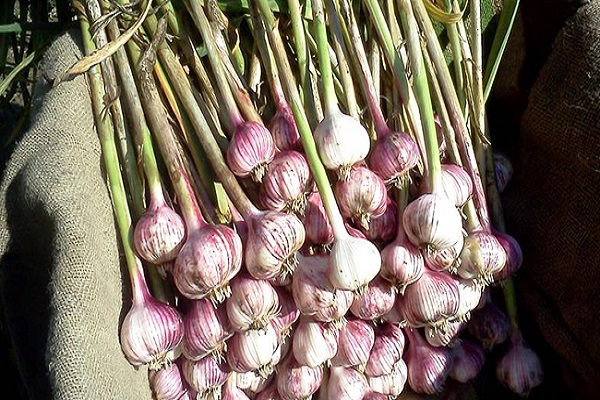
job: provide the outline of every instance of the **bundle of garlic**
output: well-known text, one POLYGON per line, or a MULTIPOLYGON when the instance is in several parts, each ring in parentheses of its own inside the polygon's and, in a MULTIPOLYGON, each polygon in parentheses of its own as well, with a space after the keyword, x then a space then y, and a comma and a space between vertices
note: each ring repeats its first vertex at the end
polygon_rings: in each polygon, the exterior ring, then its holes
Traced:
POLYGON ((268 0, 253 0, 231 14, 223 12, 216 0, 171 2, 75 2, 89 57, 76 67, 88 70, 110 189, 134 298, 121 330, 121 348, 133 366, 148 365, 150 385, 158 399, 306 399, 310 398, 351 399, 397 398, 407 386, 418 393, 441 393, 448 378, 461 382, 477 379, 489 350, 510 338, 507 354, 498 361, 497 375, 511 390, 524 395, 541 382, 542 370, 538 357, 525 343, 518 325, 511 279, 523 261, 518 243, 504 231, 497 194, 510 177, 510 165, 491 151, 485 126, 479 1, 470 1, 470 38, 458 4, 443 9, 428 0, 388 0, 385 12, 377 0, 365 0, 361 10, 348 0, 288 1, 276 18, 268 0), (451 76, 430 18, 444 21, 455 60, 455 75, 451 76), (495 305, 498 291, 504 292, 506 301, 495 305))

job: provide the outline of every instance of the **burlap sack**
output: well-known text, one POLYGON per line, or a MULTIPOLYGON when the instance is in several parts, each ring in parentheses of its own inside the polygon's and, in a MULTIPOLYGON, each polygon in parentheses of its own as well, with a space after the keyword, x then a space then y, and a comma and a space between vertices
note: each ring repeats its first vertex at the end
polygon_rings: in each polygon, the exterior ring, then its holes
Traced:
POLYGON ((513 182, 508 186, 504 199, 508 231, 515 235, 523 247, 525 261, 523 269, 517 278, 523 325, 527 338, 543 357, 545 365, 547 393, 558 394, 563 386, 568 399, 596 399, 600 390, 600 344, 598 340, 600 308, 597 296, 600 289, 600 2, 593 1, 576 12, 556 38, 552 52, 533 87, 522 122, 513 182))
POLYGON ((81 56, 79 35, 74 31, 59 38, 47 51, 39 67, 37 91, 31 128, 17 146, 7 165, 0 188, 0 251, 2 255, 0 271, 3 306, 21 372, 31 399, 89 400, 94 399, 151 399, 146 369, 134 370, 122 355, 118 338, 119 324, 129 306, 129 285, 126 270, 121 269, 111 206, 101 168, 100 146, 94 127, 90 98, 83 76, 50 89, 53 80, 81 56))

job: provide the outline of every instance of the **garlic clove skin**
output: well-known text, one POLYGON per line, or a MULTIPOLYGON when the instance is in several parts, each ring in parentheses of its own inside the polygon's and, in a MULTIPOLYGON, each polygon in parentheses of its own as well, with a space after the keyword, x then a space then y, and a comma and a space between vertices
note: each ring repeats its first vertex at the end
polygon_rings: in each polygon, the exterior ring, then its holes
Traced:
POLYGON ((202 300, 192 300, 184 315, 183 320, 184 333, 182 343, 182 351, 186 358, 196 361, 207 356, 212 356, 221 360, 226 349, 226 340, 233 335, 224 307, 219 307, 215 308, 209 300, 204 299, 202 300))
POLYGON ((292 349, 294 357, 301 365, 305 365, 311 367, 317 367, 334 357, 338 349, 337 338, 334 330, 329 328, 326 323, 312 320, 306 316, 301 318, 293 333, 292 349))
POLYGON ((270 210, 292 212, 300 215, 304 212, 306 205, 306 193, 310 188, 310 181, 311 175, 307 159, 302 153, 291 150, 278 153, 269 165, 269 167, 264 176, 260 188, 260 200, 264 207, 270 210))
POLYGON ((370 387, 373 391, 393 397, 399 396, 403 391, 407 380, 408 374, 407 366, 403 360, 399 359, 395 364, 391 373, 375 377, 367 377, 368 383, 370 387))
POLYGON ((235 372, 236 382, 236 386, 240 389, 244 391, 248 396, 254 398, 256 394, 262 391, 272 382, 275 375, 274 372, 265 378, 253 371, 243 373, 239 373, 235 372))
POLYGON ((206 357, 197 361, 188 360, 184 358, 181 363, 182 374, 185 380, 197 394, 198 398, 209 398, 208 396, 220 395, 223 386, 227 380, 230 374, 230 370, 227 364, 222 361, 218 361, 213 357, 206 357))
POLYGON ((402 359, 405 345, 405 338, 401 328, 391 323, 385 323, 376 329, 376 334, 374 344, 365 367, 364 372, 367 377, 374 377, 391 374, 397 362, 402 359))
POLYGON ((501 282, 509 277, 514 276, 521 267, 523 262, 523 254, 520 246, 514 237, 504 233, 496 232, 494 234, 496 238, 505 251, 507 257, 506 262, 503 268, 493 274, 494 282, 501 282))
POLYGON ((330 376, 327 389, 327 399, 346 400, 361 400, 370 390, 366 377, 361 373, 353 368, 339 367, 332 366, 330 369, 330 376))
POLYGON ((525 343, 520 333, 518 331, 513 337, 507 351, 498 361, 496 367, 496 376, 499 381, 515 393, 521 396, 527 396, 533 388, 537 387, 542 383, 544 375, 541 361, 537 354, 525 343))
POLYGON ((279 299, 277 293, 273 287, 268 281, 254 279, 246 274, 238 274, 230 283, 232 294, 227 300, 226 307, 228 319, 233 329, 240 331, 244 331, 252 329, 262 329, 279 313, 279 299))
POLYGON ((460 263, 460 257, 464 244, 464 237, 460 236, 458 241, 453 246, 436 251, 423 251, 423 258, 427 267, 436 271, 446 271, 452 274, 457 274, 460 263))
POLYGON ((465 383, 474 379, 478 376, 483 367, 485 360, 485 352, 481 344, 473 340, 463 338, 455 349, 453 357, 453 365, 449 375, 453 379, 461 383, 465 383))
POLYGON ((209 298, 215 305, 223 302, 231 293, 229 282, 240 269, 243 251, 241 238, 234 230, 224 225, 207 225, 191 233, 186 242, 180 251, 174 265, 173 272, 174 283, 183 296, 189 299, 198 299, 209 298))
POLYGON ((442 195, 425 193, 409 203, 403 213, 403 224, 405 232, 408 238, 412 243, 421 248, 425 248, 429 251, 438 251, 453 246, 459 241, 462 234, 462 217, 452 201, 442 195))
POLYGON ((282 101, 279 104, 275 113, 269 122, 268 128, 272 135, 275 147, 280 151, 293 150, 300 147, 300 135, 298 131, 296 122, 289 104, 282 101))
POLYGON ((386 244, 392 241, 395 237, 397 233, 398 225, 397 217, 398 213, 396 205, 392 199, 387 195, 385 212, 381 216, 377 217, 371 218, 368 229, 364 229, 361 224, 360 227, 366 238, 376 243, 382 244, 386 244))
POLYGON ((510 321, 507 315, 490 300, 480 309, 473 312, 467 326, 467 331, 481 342, 485 349, 491 349, 508 339, 510 332, 510 321))
POLYGON ((183 244, 185 239, 186 233, 185 225, 183 219, 172 209, 165 204, 161 205, 154 205, 152 201, 150 205, 136 223, 133 235, 133 241, 137 254, 143 259, 152 264, 162 264, 174 260, 183 244))
POLYGON ((390 131, 376 141, 368 161, 369 167, 384 180, 387 185, 394 185, 400 188, 408 182, 410 170, 416 166, 420 158, 418 148, 416 142, 407 134, 403 132, 398 132, 390 131))
POLYGON ((271 323, 279 335, 279 341, 280 343, 288 338, 291 334, 294 325, 300 316, 300 312, 294 301, 292 293, 285 287, 276 287, 275 289, 277 293, 280 306, 279 313, 272 319, 271 323))
POLYGON ((348 235, 335 240, 332 246, 329 258, 329 264, 328 277, 333 286, 339 289, 353 291, 359 291, 364 290, 370 281, 372 281, 379 272, 381 265, 381 257, 377 248, 368 240, 357 238, 348 235))
POLYGON ((299 364, 294 358, 291 353, 278 369, 276 377, 277 386, 277 390, 283 400, 294 400, 310 398, 320 387, 323 377, 323 366, 311 367, 299 364))
POLYGON ((306 234, 306 240, 308 244, 325 246, 332 243, 334 239, 333 230, 328 218, 319 192, 313 192, 308 195, 306 208, 302 219, 306 234))
POLYGON ((383 278, 387 280, 397 289, 400 294, 404 293, 406 287, 420 278, 424 271, 424 259, 419 249, 408 240, 404 232, 401 220, 396 239, 391 243, 384 247, 381 252, 382 264, 380 274, 383 278))
POLYGON ((275 155, 275 147, 272 136, 268 129, 262 124, 254 121, 248 121, 240 124, 236 129, 227 147, 226 156, 227 163, 232 172, 237 176, 242 178, 250 176, 256 182, 261 182, 268 165, 273 159, 275 155))
POLYGON ((434 326, 426 326, 424 335, 429 344, 434 347, 455 347, 457 344, 459 336, 466 327, 466 323, 462 321, 450 321, 441 328, 434 326))
POLYGON ((507 260, 506 252, 494 235, 479 231, 470 234, 466 239, 462 250, 460 254, 460 262, 457 269, 459 276, 465 279, 476 279, 480 281, 485 285, 493 282, 493 275, 503 269, 507 260))
POLYGON ((182 374, 178 363, 174 363, 157 370, 149 370, 149 382, 154 395, 157 400, 174 400, 187 399, 190 397, 186 397, 186 388, 184 387, 182 374))
POLYGON ((348 115, 338 112, 333 112, 326 116, 316 127, 314 131, 314 138, 318 153, 323 164, 328 170, 338 171, 339 176, 346 177, 351 166, 365 159, 370 149, 370 138, 368 133, 364 127, 355 119, 348 115))
POLYGON ((273 326, 269 324, 263 329, 257 330, 249 330, 242 332, 237 332, 229 339, 226 356, 228 364, 233 371, 241 373, 255 371, 261 376, 266 377, 272 373, 273 369, 273 361, 274 355, 278 347, 278 335, 273 326))
POLYGON ((456 207, 461 207, 471 198, 473 191, 473 182, 470 176, 466 170, 460 166, 455 164, 446 163, 441 165, 441 189, 445 196, 453 201, 456 207))
POLYGON ((331 365, 335 366, 352 367, 356 366, 359 369, 363 369, 369 358, 375 339, 375 335, 373 327, 365 321, 358 319, 349 321, 339 330, 338 339, 338 351, 331 361, 331 365))
POLYGON ((355 295, 350 310, 354 316, 364 320, 379 320, 382 316, 386 314, 391 310, 395 303, 396 291, 392 284, 379 276, 377 276, 368 286, 364 292, 355 295))
POLYGON ((248 238, 246 242, 245 259, 245 264, 248 271, 255 279, 270 279, 280 276, 285 277, 293 273, 297 262, 296 253, 303 245, 305 238, 305 232, 303 224, 296 215, 273 211, 266 211, 259 214, 249 221, 248 238))
POLYGON ((405 359, 408 370, 408 383, 412 390, 418 393, 431 394, 437 394, 442 392, 453 362, 452 351, 445 347, 432 347, 423 338, 420 333, 415 330, 407 329, 406 331, 409 341, 409 345, 405 355, 405 359))
POLYGON ((382 216, 386 210, 387 202, 387 190, 384 181, 376 174, 364 166, 358 166, 352 167, 347 178, 337 180, 335 187, 335 195, 340 211, 344 217, 351 219, 365 230, 368 230, 371 219, 382 216))
POLYGON ((123 321, 120 332, 121 347, 126 358, 132 365, 137 366, 148 364, 150 370, 157 370, 173 361, 173 352, 181 343, 183 335, 183 324, 181 315, 174 307, 158 301, 148 293, 143 302, 134 301, 123 321))
POLYGON ((470 313, 478 307, 483 296, 484 287, 480 285, 477 281, 470 279, 456 279, 460 294, 460 299, 459 308, 456 314, 456 319, 460 321, 468 321, 470 318, 470 313))
POLYGON ((221 394, 220 400, 250 400, 250 398, 242 389, 237 386, 237 382, 236 373, 232 372, 223 387, 221 394))

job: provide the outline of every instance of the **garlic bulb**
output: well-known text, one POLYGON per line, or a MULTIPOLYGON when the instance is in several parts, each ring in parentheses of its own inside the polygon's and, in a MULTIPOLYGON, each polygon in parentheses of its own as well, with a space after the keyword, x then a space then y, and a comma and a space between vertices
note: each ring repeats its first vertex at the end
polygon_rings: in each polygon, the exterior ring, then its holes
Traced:
POLYGON ((346 400, 361 400, 366 393, 370 391, 366 377, 361 373, 353 368, 339 367, 332 366, 330 369, 330 376, 327 391, 327 399, 346 400))
POLYGON ((459 288, 460 296, 459 308, 456 314, 456 318, 461 321, 467 321, 470 317, 470 313, 478 307, 482 299, 484 287, 482 287, 476 280, 462 279, 456 279, 459 288))
POLYGON ((542 383, 544 374, 541 362, 538 356, 524 341, 519 331, 512 338, 507 352, 498 360, 496 367, 496 376, 499 381, 515 393, 521 396, 527 396, 533 388, 537 387, 542 383))
POLYGON ((181 294, 190 299, 200 299, 207 298, 216 304, 223 302, 231 293, 229 281, 241 269, 242 253, 242 242, 238 234, 232 229, 223 225, 207 225, 192 232, 181 249, 174 265, 173 272, 174 283, 181 294))
POLYGON ((335 331, 322 322, 312 320, 307 317, 301 317, 297 326, 294 330, 293 336, 292 347, 294 357, 301 365, 305 365, 311 367, 317 367, 334 357, 338 350, 337 339, 335 331))
POLYGON ((226 340, 233 334, 224 308, 220 307, 215 308, 209 300, 192 300, 184 315, 183 320, 184 333, 182 344, 182 352, 189 360, 199 360, 209 355, 221 360, 226 349, 226 340))
POLYGON ((355 295, 350 310, 356 317, 365 320, 377 320, 390 311, 395 303, 396 291, 392 284, 379 276, 377 276, 369 285, 365 291, 355 295))
POLYGON ((302 217, 306 233, 306 241, 313 245, 327 245, 334 241, 333 229, 327 216, 320 193, 318 192, 311 192, 307 198, 307 205, 303 216, 302 217))
POLYGON ((252 371, 256 371, 260 376, 267 377, 273 370, 273 362, 274 354, 278 347, 278 337, 277 333, 272 325, 268 324, 264 329, 254 330, 249 330, 241 332, 237 332, 229 339, 226 356, 228 364, 233 371, 241 373, 252 371))
POLYGON ((408 374, 407 366, 403 360, 399 359, 394 365, 391 373, 374 377, 367 376, 367 380, 370 387, 373 391, 387 395, 391 397, 397 397, 402 393, 406 383, 408 374))
POLYGON ((236 373, 232 372, 224 385, 222 390, 220 400, 250 400, 250 398, 244 391, 240 389, 237 385, 236 373))
POLYGON ((277 385, 275 380, 273 380, 266 388, 261 391, 256 395, 255 400, 283 400, 283 399, 279 394, 277 390, 277 385))
POLYGON ((178 363, 174 363, 157 370, 149 370, 149 382, 154 395, 157 400, 173 400, 188 399, 182 376, 179 364, 178 363))
POLYGON ((256 394, 264 390, 272 381, 275 375, 274 372, 265 378, 253 371, 243 373, 233 372, 232 375, 235 374, 236 380, 236 386, 240 389, 244 391, 248 396, 254 398, 256 394))
POLYGON ((226 303, 227 315, 232 328, 238 331, 243 331, 251 329, 262 329, 278 314, 279 308, 279 299, 277 293, 268 281, 255 279, 245 274, 240 274, 231 281, 232 294, 226 303))
POLYGON ((297 128, 296 122, 289 104, 281 99, 279 102, 275 113, 268 123, 268 128, 272 135, 275 146, 279 151, 292 150, 298 148, 300 143, 300 135, 297 128))
POLYGON ((447 198, 453 201, 456 207, 462 207, 471 197, 473 190, 473 182, 468 172, 459 165, 446 163, 441 165, 441 189, 447 198))
POLYGON ((449 374, 452 364, 452 354, 451 350, 445 347, 431 347, 416 330, 408 329, 406 331, 409 340, 409 344, 405 359, 408 369, 408 384, 416 393, 434 394, 442 392, 446 380, 449 374))
POLYGON ((296 265, 296 252, 302 247, 305 237, 304 225, 295 215, 273 211, 265 211, 253 216, 249 222, 248 238, 246 242, 245 263, 248 272, 256 279, 270 279, 280 275, 286 276, 292 273, 296 265))
POLYGON ((369 391, 371 392, 366 393, 362 400, 389 400, 389 397, 386 395, 373 391, 369 391))
POLYGON ((209 398, 209 396, 220 396, 221 390, 230 375, 230 370, 228 366, 225 362, 218 361, 213 357, 206 357, 197 361, 188 360, 184 358, 181 364, 183 376, 185 380, 198 394, 199 398, 209 398))
POLYGON ((508 157, 504 154, 500 152, 495 151, 493 155, 495 174, 496 181, 499 193, 503 191, 511 180, 513 173, 513 168, 512 163, 508 157))
POLYGON ((364 230, 368 230, 371 219, 382 216, 386 209, 387 191, 384 181, 376 174, 364 166, 354 166, 351 169, 347 178, 338 180, 335 186, 335 193, 337 202, 342 215, 347 218, 352 219, 356 224, 361 226, 364 230))
POLYGON ((523 254, 520 246, 516 239, 509 235, 504 233, 496 232, 494 235, 504 249, 507 257, 506 262, 503 268, 493 274, 494 282, 501 282, 511 276, 515 275, 520 268, 523 262, 523 254))
POLYGON ((236 176, 243 177, 251 176, 254 181, 261 182, 263 176, 269 164, 273 159, 275 155, 275 147, 272 136, 268 129, 260 123, 252 121, 244 121, 238 125, 228 145, 226 153, 227 163, 231 170, 236 176))
POLYGON ((279 335, 279 342, 285 340, 291 333, 293 326, 300 316, 300 312, 297 307, 294 301, 293 296, 287 288, 277 287, 276 290, 280 307, 279 313, 272 319, 271 323, 279 335))
POLYGON ((426 326, 424 334, 427 341, 432 347, 440 347, 445 346, 450 347, 454 347, 458 340, 459 335, 466 327, 466 323, 462 321, 455 321, 448 321, 443 327, 431 326, 426 326))
POLYGON ((360 369, 364 368, 364 364, 368 361, 370 353, 374 343, 375 337, 374 329, 368 322, 358 319, 349 321, 339 330, 338 339, 338 351, 331 361, 331 365, 337 366, 350 367, 356 366, 360 369))
POLYGON ((361 224, 360 228, 366 236, 366 238, 374 242, 384 244, 388 243, 393 240, 397 233, 398 225, 397 217, 398 213, 396 205, 389 195, 388 197, 387 195, 385 212, 380 216, 371 218, 368 229, 364 229, 361 224))
POLYGON ((395 185, 400 188, 408 182, 410 170, 416 166, 419 160, 419 151, 416 143, 407 133, 390 131, 377 140, 369 157, 369 167, 376 173, 389 185, 395 185))
POLYGON ((478 342, 468 339, 463 338, 454 350, 453 365, 449 375, 453 379, 461 383, 465 383, 476 378, 479 374, 483 367, 485 359, 485 353, 483 347, 478 342))
POLYGON ((389 281, 398 290, 400 294, 403 294, 407 286, 420 278, 424 270, 424 262, 422 254, 417 247, 410 242, 406 236, 401 219, 400 218, 397 234, 395 240, 383 248, 381 252, 382 264, 380 274, 383 278, 389 281))
POLYGON ((432 271, 425 268, 423 275, 415 282, 407 287, 403 297, 403 301, 399 303, 403 309, 403 313, 409 325, 413 327, 420 327, 426 325, 431 325, 442 326, 458 312, 460 301, 460 292, 456 280, 447 274, 442 272, 432 271))
POLYGON ((323 377, 323 366, 311 367, 299 364, 295 359, 291 353, 278 369, 276 377, 277 386, 277 390, 283 400, 297 400, 310 398, 320 387, 323 377))
POLYGON ((390 323, 385 323, 375 329, 375 340, 368 360, 365 366, 364 372, 367 377, 373 377, 392 374, 394 367, 401 358, 404 352, 405 342, 404 335, 401 328, 390 323))
POLYGON ((498 272, 505 266, 507 258, 506 252, 494 235, 479 231, 470 234, 466 239, 460 255, 460 263, 458 267, 458 274, 465 279, 479 279, 484 285, 493 282, 493 275, 498 272))
POLYGON ((469 321, 467 328, 468 332, 474 337, 478 339, 486 349, 491 349, 497 345, 507 340, 510 332, 510 321, 507 315, 501 310, 490 300, 480 309, 473 312, 469 321))
POLYGON ((136 223, 133 235, 133 241, 137 254, 145 260, 153 264, 162 264, 175 259, 180 249, 184 242, 186 232, 184 221, 174 210, 167 206, 163 199, 160 203, 151 199, 149 206, 136 223))
POLYGON ((328 277, 333 286, 339 289, 353 291, 360 291, 365 289, 369 282, 375 278, 379 272, 381 265, 381 257, 379 252, 375 246, 367 240, 356 238, 349 235, 346 235, 334 241, 329 258, 329 264, 328 277))
POLYGON ((295 212, 297 214, 302 214, 306 206, 306 193, 309 189, 310 183, 310 171, 307 160, 303 154, 296 151, 291 150, 278 153, 269 165, 268 171, 264 175, 260 189, 260 200, 264 207, 270 210, 295 212))
POLYGON ((462 234, 462 217, 452 202, 442 195, 428 193, 420 196, 408 204, 403 214, 403 223, 404 229, 410 241, 417 246, 426 248, 430 251, 438 251, 452 246, 459 241, 462 234))
POLYGON ((435 251, 424 251, 423 256, 425 264, 429 268, 436 271, 447 271, 453 274, 457 274, 460 263, 460 259, 459 257, 464 245, 464 237, 461 235, 456 243, 449 247, 435 251))
POLYGON ((317 125, 314 131, 314 138, 318 153, 323 164, 326 168, 334 171, 338 171, 339 175, 344 178, 348 176, 348 172, 351 166, 365 159, 370 149, 370 138, 368 133, 364 127, 355 119, 338 111, 330 113, 317 125))
POLYGON ((398 296, 397 294, 394 306, 392 308, 389 312, 382 316, 382 320, 391 324, 395 324, 401 327, 406 327, 408 324, 406 318, 404 314, 404 307, 402 304, 404 300, 403 296, 398 296))

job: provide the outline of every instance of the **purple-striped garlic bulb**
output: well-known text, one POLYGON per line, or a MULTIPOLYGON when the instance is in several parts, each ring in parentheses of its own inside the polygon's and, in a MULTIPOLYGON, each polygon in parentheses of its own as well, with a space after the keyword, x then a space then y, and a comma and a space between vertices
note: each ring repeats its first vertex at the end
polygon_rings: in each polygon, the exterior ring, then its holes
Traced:
POLYGON ((287 339, 291 334, 294 325, 299 318, 301 313, 296 305, 289 287, 276 287, 275 289, 277 293, 280 307, 279 313, 272 319, 271 323, 278 333, 280 338, 279 342, 287 339))
POLYGON ((452 246, 436 251, 424 251, 423 256, 426 266, 431 269, 437 271, 447 271, 453 274, 457 274, 460 261, 459 257, 464 245, 464 237, 460 236, 458 241, 452 246))
POLYGON ((473 192, 473 182, 468 172, 460 166, 455 164, 445 163, 447 164, 441 164, 441 189, 447 198, 453 201, 456 207, 462 207, 470 198, 473 192))
POLYGON ((231 282, 232 294, 228 299, 226 303, 227 316, 232 328, 238 331, 243 331, 251 329, 262 329, 279 313, 279 299, 277 293, 271 284, 265 280, 254 279, 246 274, 238 274, 231 282))
POLYGON ((311 185, 311 176, 308 162, 303 154, 297 151, 290 150, 278 153, 269 165, 268 169, 263 177, 260 189, 260 200, 264 207, 270 210, 293 212, 300 215, 304 212, 306 205, 306 194, 309 190, 311 185))
POLYGON ((408 368, 408 382, 411 389, 418 393, 431 394, 441 393, 451 370, 453 359, 452 351, 446 347, 433 347, 428 344, 418 331, 408 328, 406 332, 409 341, 409 345, 404 358, 408 368))
POLYGON ((273 380, 275 373, 272 374, 265 378, 253 371, 243 373, 233 372, 232 375, 235 374, 236 380, 236 386, 240 389, 244 391, 249 397, 253 398, 260 392, 266 389, 273 380))
POLYGON ((499 192, 503 192, 506 187, 512 178, 513 172, 513 168, 512 163, 508 157, 504 154, 499 152, 494 152, 493 156, 495 173, 496 182, 499 192))
POLYGON ((250 398, 242 389, 237 386, 237 382, 236 373, 232 372, 222 388, 220 400, 250 400, 250 398))
POLYGON ((377 243, 381 243, 385 244, 388 243, 394 239, 397 233, 398 225, 397 217, 398 213, 396 205, 391 197, 387 196, 386 203, 386 207, 385 211, 381 216, 372 218, 367 229, 363 229, 362 225, 360 226, 367 239, 377 243))
POLYGON ((277 109, 275 113, 268 123, 268 128, 272 135, 275 147, 280 151, 291 150, 297 149, 300 145, 300 136, 293 113, 288 103, 283 98, 278 101, 277 109))
POLYGON ((416 143, 407 133, 401 132, 395 132, 390 130, 387 134, 380 136, 376 142, 370 155, 368 163, 371 170, 381 177, 387 185, 394 185, 400 188, 409 182, 410 178, 410 172, 417 164, 420 157, 418 148, 416 143))
POLYGON ((327 399, 348 400, 362 400, 365 394, 367 394, 370 390, 367 379, 362 373, 353 368, 331 366, 330 369, 330 375, 327 390, 327 399))
POLYGON ((493 280, 493 275, 502 270, 506 263, 507 255, 503 247, 494 235, 481 231, 476 231, 467 236, 460 255, 460 263, 458 266, 458 275, 465 279, 476 279, 484 284, 490 284, 493 280))
POLYGON ((232 293, 228 282, 240 271, 243 251, 241 238, 234 230, 224 225, 205 225, 191 232, 180 251, 173 268, 174 283, 181 294, 190 299, 198 299, 209 298, 215 305, 222 302, 232 293))
POLYGON ((377 376, 367 376, 367 380, 370 387, 373 391, 384 394, 392 398, 399 396, 403 392, 408 376, 407 366, 403 359, 399 359, 394 365, 392 371, 388 374, 377 376))
POLYGON ((364 366, 368 361, 375 338, 375 333, 373 328, 370 323, 359 319, 346 321, 348 322, 340 328, 338 335, 338 349, 336 354, 331 361, 331 365, 335 366, 356 367, 360 370, 364 369, 364 366))
POLYGON ((171 363, 173 364, 166 365, 158 370, 149 370, 148 375, 150 386, 154 395, 157 400, 184 400, 191 399, 191 397, 186 397, 188 394, 184 385, 179 363, 171 363))
POLYGON ((462 338, 454 350, 453 359, 453 364, 449 376, 458 382, 465 383, 474 379, 478 376, 483 367, 485 360, 485 351, 480 343, 467 338, 462 338))
POLYGON ((306 365, 310 367, 317 367, 334 357, 338 349, 336 329, 325 323, 313 320, 308 317, 302 316, 293 333, 292 349, 295 359, 302 365, 306 365))
POLYGON ((474 337, 479 340, 486 349, 491 349, 508 339, 510 332, 510 321, 507 315, 489 299, 482 308, 471 313, 471 317, 467 326, 467 331, 474 337))
POLYGON ((388 281, 378 275, 369 285, 364 292, 355 294, 350 310, 352 314, 361 319, 366 320, 379 320, 382 316, 386 314, 391 310, 395 303, 396 291, 395 287, 388 281))
POLYGON ((523 254, 520 246, 515 238, 505 233, 495 232, 494 235, 504 249, 507 257, 506 262, 503 268, 493 274, 494 282, 501 282, 509 277, 514 276, 521 267, 523 262, 523 254))
POLYGON ((311 367, 298 363, 291 353, 279 367, 276 374, 277 390, 283 400, 288 400, 309 399, 319 388, 323 378, 323 372, 324 366, 311 367))
POLYGON ((254 121, 242 121, 236 128, 227 148, 226 155, 227 163, 232 172, 237 176, 242 178, 250 176, 255 182, 261 182, 270 162, 272 161, 275 155, 275 147, 272 136, 268 129, 262 124, 254 121))
POLYGON ((460 321, 469 321, 471 312, 479 307, 482 299, 485 288, 476 281, 475 280, 458 278, 457 282, 460 294, 460 300, 459 309, 456 315, 456 319, 460 321))
POLYGON ((302 217, 306 233, 306 242, 313 245, 328 245, 332 243, 334 239, 333 230, 327 215, 319 192, 313 192, 308 195, 306 208, 303 216, 302 217))
POLYGON ((516 332, 512 337, 507 351, 498 361, 496 365, 496 376, 499 381, 515 393, 521 396, 527 396, 533 388, 537 387, 542 383, 544 374, 540 358, 525 342, 520 332, 516 332))
POLYGON ((303 245, 305 238, 304 226, 298 217, 293 214, 274 211, 259 212, 250 218, 248 226, 248 238, 245 244, 245 264, 248 271, 255 279, 271 279, 280 275, 284 277, 293 273, 297 263, 296 253, 303 245))
POLYGON ((228 347, 226 355, 228 364, 233 371, 240 373, 254 371, 263 377, 269 376, 273 371, 274 366, 273 359, 278 346, 278 335, 274 327, 270 323, 262 329, 237 332, 228 340, 228 347))
POLYGON ((392 374, 396 363, 401 360, 404 353, 405 343, 405 338, 402 329, 396 325, 391 323, 385 323, 375 328, 375 340, 368 360, 365 366, 364 372, 367 377, 373 377, 392 374))
POLYGON ((338 180, 335 187, 335 195, 341 212, 344 217, 351 219, 359 226, 368 231, 371 219, 382 216, 386 209, 387 191, 384 181, 376 174, 365 166, 354 166, 351 169, 347 178, 338 180))
POLYGON ((186 358, 196 361, 208 356, 212 356, 219 360, 222 359, 226 350, 226 340, 233 335, 224 307, 214 307, 210 301, 205 299, 191 300, 185 312, 183 319, 184 334, 182 344, 182 351, 186 358))
POLYGON ((435 326, 426 326, 424 330, 424 336, 429 344, 434 347, 455 347, 458 341, 459 336, 466 327, 466 322, 462 321, 454 320, 452 321, 448 321, 443 327, 435 326))
POLYGON ((227 364, 221 360, 217 360, 213 357, 206 357, 195 362, 185 358, 181 362, 183 376, 185 380, 197 393, 198 398, 212 398, 208 396, 220 396, 221 391, 223 386, 229 377, 230 373, 230 369, 227 364))

